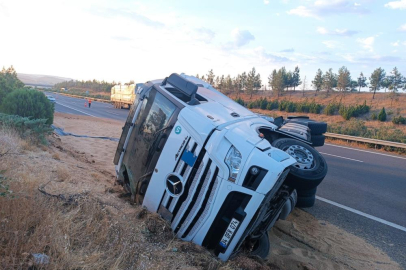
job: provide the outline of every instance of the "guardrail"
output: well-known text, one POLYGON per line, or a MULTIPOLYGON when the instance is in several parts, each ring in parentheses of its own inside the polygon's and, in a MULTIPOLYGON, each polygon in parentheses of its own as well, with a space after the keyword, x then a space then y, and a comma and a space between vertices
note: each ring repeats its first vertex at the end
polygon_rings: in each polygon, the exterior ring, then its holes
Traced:
POLYGON ((324 134, 326 138, 332 138, 344 140, 349 141, 359 142, 366 143, 383 146, 393 147, 397 148, 406 149, 406 144, 404 143, 393 142, 375 139, 366 138, 340 134, 330 133, 326 133, 324 134))

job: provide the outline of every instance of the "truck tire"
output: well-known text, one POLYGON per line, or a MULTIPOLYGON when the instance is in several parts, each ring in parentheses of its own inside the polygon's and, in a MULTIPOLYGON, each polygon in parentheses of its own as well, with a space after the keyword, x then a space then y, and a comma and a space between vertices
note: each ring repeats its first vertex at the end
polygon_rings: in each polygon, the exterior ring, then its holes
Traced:
POLYGON ((312 135, 311 138, 312 143, 314 147, 316 147, 323 146, 325 142, 325 136, 323 135, 312 135))
POLYGON ((265 260, 268 255, 270 250, 270 244, 269 240, 268 233, 265 233, 258 239, 252 250, 249 254, 250 255, 254 256, 258 256, 265 260))
POLYGON ((309 121, 308 124, 307 124, 311 131, 311 134, 314 135, 322 134, 327 132, 327 124, 324 122, 313 122, 309 121))
POLYGON ((281 138, 276 140, 272 144, 273 146, 286 152, 298 161, 296 163, 290 166, 290 171, 285 181, 286 184, 298 190, 309 190, 318 186, 327 174, 328 167, 326 162, 322 155, 317 152, 313 147, 294 139, 288 138, 281 138))
POLYGON ((296 207, 301 208, 308 208, 314 206, 315 202, 315 195, 307 197, 298 197, 298 201, 297 202, 296 207))
POLYGON ((315 196, 315 195, 317 191, 317 186, 316 188, 308 189, 295 190, 297 191, 297 196, 300 197, 311 197, 315 196))

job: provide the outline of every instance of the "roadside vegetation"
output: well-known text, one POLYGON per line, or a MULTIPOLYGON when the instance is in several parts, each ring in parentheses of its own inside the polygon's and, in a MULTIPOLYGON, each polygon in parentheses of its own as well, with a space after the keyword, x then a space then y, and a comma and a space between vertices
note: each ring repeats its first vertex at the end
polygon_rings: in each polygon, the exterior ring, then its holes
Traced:
POLYGON ((111 88, 116 84, 114 81, 111 83, 105 81, 91 80, 84 81, 70 80, 72 81, 67 81, 59 83, 54 85, 51 91, 59 93, 63 93, 80 96, 93 98, 97 99, 110 100, 110 96, 111 88))
POLYGON ((41 130, 44 125, 50 126, 53 122, 54 105, 49 101, 43 93, 32 89, 24 88, 24 84, 17 78, 17 74, 13 67, 6 69, 3 68, 0 72, 0 113, 10 115, 15 115, 23 118, 14 117, 8 118, 4 115, 0 115, 0 119, 1 123, 13 124, 17 129, 24 129, 24 132, 31 130, 38 133, 40 128, 41 130))

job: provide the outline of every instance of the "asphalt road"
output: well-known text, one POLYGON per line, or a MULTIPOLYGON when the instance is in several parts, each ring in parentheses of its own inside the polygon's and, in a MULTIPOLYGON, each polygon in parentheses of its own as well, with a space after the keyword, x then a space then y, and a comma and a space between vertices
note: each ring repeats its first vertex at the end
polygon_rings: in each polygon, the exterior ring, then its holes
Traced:
MULTIPOLYGON (((370 150, 361 149, 329 144, 325 145, 316 149, 325 157, 329 167, 328 174, 318 188, 316 204, 311 208, 305 210, 317 218, 325 220, 361 237, 386 252, 406 270, 406 157, 370 150)), ((91 108, 85 107, 85 100, 68 97, 52 93, 56 100, 55 110, 58 112, 108 118, 119 120, 124 122, 129 112, 125 109, 115 109, 111 104, 96 102, 92 102, 91 108)))

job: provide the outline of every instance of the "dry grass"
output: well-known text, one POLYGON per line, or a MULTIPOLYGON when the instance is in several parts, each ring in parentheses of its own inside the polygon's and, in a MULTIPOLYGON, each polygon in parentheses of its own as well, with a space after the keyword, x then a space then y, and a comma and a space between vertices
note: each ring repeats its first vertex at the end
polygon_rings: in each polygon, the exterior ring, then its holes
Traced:
MULTIPOLYGON (((296 102, 302 101, 307 98, 325 106, 332 102, 340 102, 345 105, 356 105, 361 104, 366 100, 367 105, 371 107, 370 113, 369 113, 360 118, 366 120, 371 126, 378 125, 383 122, 373 121, 369 121, 372 113, 378 114, 383 106, 388 114, 386 123, 391 126, 395 126, 401 129, 406 133, 406 125, 395 125, 390 122, 394 116, 399 115, 406 116, 406 94, 402 93, 395 96, 388 93, 376 93, 375 98, 372 99, 373 93, 349 93, 343 94, 336 92, 330 93, 328 96, 325 92, 319 93, 315 97, 315 91, 306 91, 304 98, 301 91, 292 92, 294 91, 289 91, 279 98, 279 100, 284 100, 284 99, 296 102), (390 116, 388 112, 393 112, 390 116)), ((330 123, 334 123, 343 121, 342 117, 338 115, 334 116, 318 115, 309 114, 313 119, 326 121, 330 123)), ((240 98, 246 101, 252 101, 257 99, 266 97, 270 99, 277 99, 272 95, 271 91, 266 91, 268 92, 256 94, 250 100, 249 95, 240 94, 240 98)), ((289 113, 277 111, 271 111, 279 115, 287 116, 288 115, 303 115, 303 113, 289 113)), ((237 96, 234 94, 230 94, 229 97, 234 99, 237 96)))
POLYGON ((83 159, 79 160, 77 154, 59 146, 51 146, 58 141, 51 139, 51 144, 45 152, 40 148, 33 148, 33 151, 27 150, 26 143, 9 132, 0 131, 0 153, 13 150, 8 154, 1 157, 0 171, 4 169, 14 196, 0 197, 0 269, 225 269, 255 269, 260 266, 264 269, 270 269, 265 263, 244 257, 239 257, 227 263, 221 262, 207 250, 192 243, 184 242, 174 237, 170 225, 156 214, 150 213, 138 206, 132 206, 126 201, 120 198, 115 186, 107 184, 110 176, 100 173, 91 166, 97 166, 83 159), (102 194, 97 187, 92 188, 87 186, 84 177, 79 177, 77 171, 83 168, 89 172, 89 179, 104 187, 102 194), (40 265, 31 255, 37 253, 49 256, 49 263, 40 265), (58 197, 46 196, 38 191, 38 187, 50 183, 43 189, 49 194, 58 197), (79 190, 86 189, 90 192, 79 194, 79 190), (74 198, 73 201, 62 198, 74 198))

